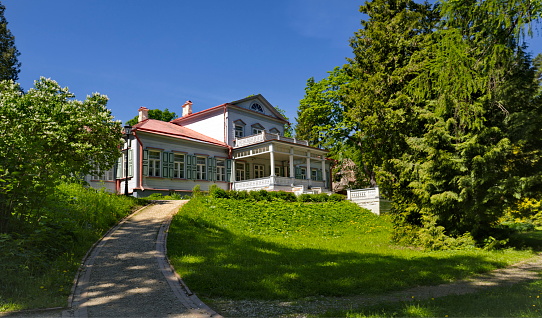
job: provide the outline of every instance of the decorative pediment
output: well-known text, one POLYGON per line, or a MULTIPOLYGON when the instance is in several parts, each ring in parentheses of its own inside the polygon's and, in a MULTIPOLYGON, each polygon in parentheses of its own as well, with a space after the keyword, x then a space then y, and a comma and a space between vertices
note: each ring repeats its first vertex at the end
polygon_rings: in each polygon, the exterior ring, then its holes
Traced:
POLYGON ((230 104, 261 114, 276 118, 282 121, 287 122, 287 121, 268 101, 260 94, 256 95, 252 95, 240 100, 235 101, 230 103, 230 104))
POLYGON ((238 119, 232 122, 236 125, 239 125, 246 126, 246 123, 240 119, 238 119))

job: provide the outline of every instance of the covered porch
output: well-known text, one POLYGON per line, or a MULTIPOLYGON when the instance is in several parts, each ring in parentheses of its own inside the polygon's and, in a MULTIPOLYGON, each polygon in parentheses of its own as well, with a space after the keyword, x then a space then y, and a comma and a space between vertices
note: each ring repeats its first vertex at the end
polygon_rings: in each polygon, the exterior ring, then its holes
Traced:
POLYGON ((328 151, 308 146, 306 141, 283 137, 273 134, 262 132, 261 134, 240 138, 236 140, 232 155, 233 159, 231 175, 232 189, 237 190, 258 190, 263 189, 271 191, 284 191, 304 193, 311 192, 329 192, 330 187, 329 176, 329 162, 325 159, 328 151))

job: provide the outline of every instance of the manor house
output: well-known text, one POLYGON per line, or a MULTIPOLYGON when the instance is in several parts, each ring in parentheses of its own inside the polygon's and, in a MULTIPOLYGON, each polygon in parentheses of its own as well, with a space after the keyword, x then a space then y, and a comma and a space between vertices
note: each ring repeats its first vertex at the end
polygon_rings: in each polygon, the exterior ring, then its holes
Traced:
POLYGON ((182 117, 166 122, 148 118, 148 109, 144 107, 139 108, 139 122, 133 127, 123 148, 123 155, 113 169, 98 176, 87 177, 87 181, 94 187, 105 187, 110 191, 124 193, 126 179, 128 181, 128 193, 138 197, 143 197, 155 193, 189 193, 197 183, 204 192, 213 184, 225 190, 259 190, 301 192, 328 192, 330 188, 330 161, 325 159, 328 151, 310 146, 307 141, 284 137, 284 127, 290 123, 261 95, 254 95, 249 97, 192 113, 192 102, 188 101, 182 106, 182 117))

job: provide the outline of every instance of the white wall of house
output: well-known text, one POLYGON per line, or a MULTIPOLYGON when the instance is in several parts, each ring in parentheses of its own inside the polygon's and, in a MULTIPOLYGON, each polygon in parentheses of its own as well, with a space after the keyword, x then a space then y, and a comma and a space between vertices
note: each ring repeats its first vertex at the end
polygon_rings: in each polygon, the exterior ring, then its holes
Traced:
POLYGON ((220 141, 226 142, 225 133, 225 116, 223 108, 218 108, 214 110, 197 116, 197 119, 193 119, 187 118, 184 122, 183 120, 182 126, 193 130, 220 141))

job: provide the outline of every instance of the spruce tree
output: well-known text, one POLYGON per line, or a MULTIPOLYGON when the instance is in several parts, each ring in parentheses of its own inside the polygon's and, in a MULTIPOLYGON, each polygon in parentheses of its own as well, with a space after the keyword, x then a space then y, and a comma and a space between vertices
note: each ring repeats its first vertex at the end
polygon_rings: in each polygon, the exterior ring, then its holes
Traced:
POLYGON ((17 81, 19 72, 21 64, 17 58, 20 54, 15 45, 15 39, 11 32, 7 27, 8 23, 4 16, 5 6, 0 2, 0 80, 10 80, 17 81))

